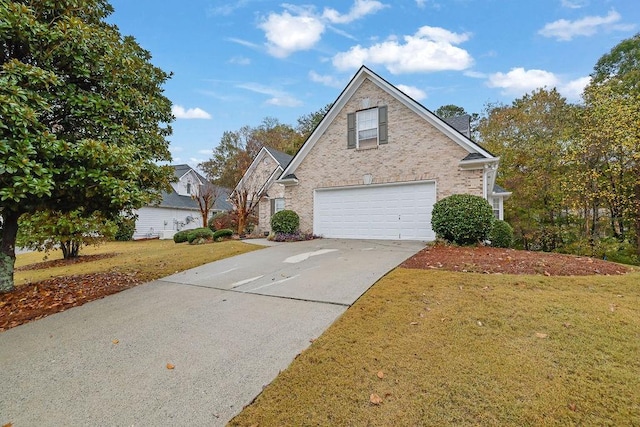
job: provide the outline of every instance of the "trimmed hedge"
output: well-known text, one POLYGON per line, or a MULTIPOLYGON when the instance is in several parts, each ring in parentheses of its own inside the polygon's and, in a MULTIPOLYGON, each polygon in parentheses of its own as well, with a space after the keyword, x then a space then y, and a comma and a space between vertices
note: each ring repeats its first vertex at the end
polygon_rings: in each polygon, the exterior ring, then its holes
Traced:
POLYGON ((221 238, 230 237, 234 234, 233 230, 229 229, 220 229, 222 230, 218 230, 213 233, 213 239, 216 240, 221 238))
POLYGON ((201 227, 203 228, 198 228, 187 231, 187 241, 191 244, 198 239, 212 239, 214 233, 210 229, 206 227, 201 227))
POLYGON ((514 233, 513 229, 506 221, 500 220, 494 220, 493 226, 489 235, 489 239, 492 247, 509 248, 513 245, 514 233))
POLYGON ((273 232, 276 233, 292 234, 297 232, 299 228, 299 217, 297 213, 291 210, 283 210, 274 214, 271 218, 271 227, 273 232))
POLYGON ((482 241, 487 240, 492 229, 494 218, 492 207, 486 200, 481 197, 467 194, 455 194, 438 201, 433 207, 431 224, 433 230, 438 236, 443 238, 448 241, 461 245, 468 245, 475 244, 482 241))
POLYGON ((187 236, 187 235, 190 230, 181 230, 183 231, 178 231, 178 232, 174 234, 173 239, 175 243, 180 243, 187 242, 188 237, 187 236))

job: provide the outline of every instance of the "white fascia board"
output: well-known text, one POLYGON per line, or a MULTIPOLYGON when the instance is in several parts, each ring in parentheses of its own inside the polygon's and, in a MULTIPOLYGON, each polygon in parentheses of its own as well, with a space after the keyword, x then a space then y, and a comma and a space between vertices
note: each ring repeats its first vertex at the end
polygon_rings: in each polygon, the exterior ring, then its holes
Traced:
POLYGON ((482 169, 486 166, 490 166, 494 164, 497 168, 500 158, 498 157, 492 157, 488 158, 482 159, 464 160, 461 160, 459 163, 460 168, 465 169, 482 169))

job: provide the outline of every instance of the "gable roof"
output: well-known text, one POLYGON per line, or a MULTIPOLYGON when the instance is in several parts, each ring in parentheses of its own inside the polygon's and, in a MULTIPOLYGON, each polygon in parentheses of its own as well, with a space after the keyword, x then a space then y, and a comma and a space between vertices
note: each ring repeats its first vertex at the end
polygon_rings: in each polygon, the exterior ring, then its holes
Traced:
MULTIPOLYGON (((213 209, 227 211, 233 208, 227 200, 229 194, 229 190, 225 188, 216 186, 212 184, 203 176, 190 166, 186 164, 173 165, 175 178, 174 182, 178 181, 190 172, 194 172, 201 184, 213 186, 217 188, 218 196, 214 204, 213 209)), ((192 197, 184 195, 180 195, 172 188, 170 192, 162 191, 162 200, 156 206, 166 208, 173 208, 182 209, 199 210, 197 202, 192 197)))
POLYGON ((471 164, 497 162, 499 159, 451 125, 377 74, 363 65, 340 94, 329 111, 300 148, 283 172, 282 177, 295 176, 295 171, 330 125, 336 118, 338 114, 349 100, 363 83, 368 80, 391 95, 412 111, 436 128, 468 152, 474 155, 474 160, 462 159, 461 164, 467 163, 471 164))
POLYGON ((279 165, 280 167, 284 169, 289 163, 293 157, 293 156, 290 155, 283 152, 270 147, 265 146, 264 148, 273 158, 279 165))
POLYGON ((275 178, 276 180, 294 157, 271 147, 263 146, 255 157, 250 165, 244 173, 242 177, 236 185, 234 191, 239 188, 239 187, 244 180, 246 176, 250 175, 255 169, 263 157, 266 155, 270 156, 277 164, 276 168, 263 185, 259 192, 260 193, 268 187, 275 178))

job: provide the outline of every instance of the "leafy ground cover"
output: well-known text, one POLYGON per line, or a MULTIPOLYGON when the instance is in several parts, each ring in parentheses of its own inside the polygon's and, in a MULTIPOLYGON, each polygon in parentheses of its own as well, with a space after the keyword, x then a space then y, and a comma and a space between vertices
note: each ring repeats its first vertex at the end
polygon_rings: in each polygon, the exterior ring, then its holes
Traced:
POLYGON ((43 253, 26 253, 17 256, 15 280, 18 287, 14 292, 0 295, 0 331, 82 304, 131 287, 210 262, 261 248, 260 246, 248 244, 237 241, 227 241, 202 245, 177 245, 171 240, 149 240, 130 242, 111 242, 101 246, 84 248, 80 258, 63 261, 61 253, 53 252, 49 254, 48 260, 43 260, 43 253))
POLYGON ((305 425, 360 425, 377 426, 400 425, 539 425, 640 425, 640 274, 637 270, 622 274, 623 266, 583 258, 509 250, 510 259, 496 251, 448 247, 446 251, 426 250, 404 264, 419 268, 398 268, 379 281, 265 389, 255 402, 229 423, 234 426, 305 425), (517 265, 519 274, 508 274, 490 263, 491 258, 496 264, 517 265), (556 275, 581 271, 586 264, 589 276, 556 275), (484 271, 498 271, 503 274, 488 274, 484 271))

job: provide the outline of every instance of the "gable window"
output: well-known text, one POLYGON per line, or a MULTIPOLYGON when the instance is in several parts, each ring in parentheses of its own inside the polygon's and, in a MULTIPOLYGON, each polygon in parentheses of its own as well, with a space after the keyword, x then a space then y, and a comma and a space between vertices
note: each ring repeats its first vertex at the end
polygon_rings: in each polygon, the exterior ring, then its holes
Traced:
POLYGON ((191 195, 191 184, 190 182, 186 184, 186 193, 189 195, 191 195))
POLYGON ((283 198, 274 198, 276 199, 271 199, 271 215, 275 214, 277 212, 281 211, 285 209, 285 199, 283 198))
POLYGON ((378 144, 387 144, 387 106, 373 108, 359 111, 355 113, 351 113, 347 115, 348 129, 348 141, 347 148, 365 149, 378 147, 378 144))

